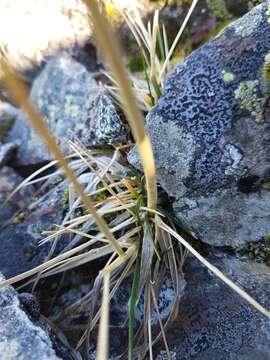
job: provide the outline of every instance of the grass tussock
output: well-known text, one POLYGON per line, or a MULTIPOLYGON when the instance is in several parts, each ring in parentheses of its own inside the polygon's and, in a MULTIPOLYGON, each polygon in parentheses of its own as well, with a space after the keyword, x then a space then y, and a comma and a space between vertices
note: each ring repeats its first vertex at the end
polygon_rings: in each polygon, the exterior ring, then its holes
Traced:
MULTIPOLYGON (((179 281, 182 276, 182 265, 189 250, 199 261, 260 312, 270 318, 269 312, 200 255, 177 231, 177 227, 157 204, 157 191, 154 161, 150 140, 144 129, 144 119, 137 105, 130 80, 124 68, 120 49, 109 24, 94 0, 85 1, 88 7, 97 43, 117 84, 126 115, 140 154, 145 175, 136 174, 123 161, 126 147, 118 148, 111 153, 86 149, 76 143, 70 143, 73 154, 66 158, 45 125, 40 115, 28 99, 28 92, 6 62, 2 58, 1 65, 4 70, 4 80, 7 88, 16 102, 27 114, 31 125, 40 135, 56 159, 26 179, 13 193, 30 184, 46 184, 65 174, 69 184, 65 199, 67 210, 63 223, 57 225, 53 231, 47 232, 40 244, 50 243, 52 249, 46 262, 31 270, 7 280, 0 282, 1 287, 26 279, 28 283, 36 283, 37 279, 43 278, 67 271, 101 258, 104 264, 102 269, 97 275, 92 288, 85 296, 61 312, 57 317, 56 322, 87 307, 90 308, 88 325, 82 334, 77 346, 85 354, 89 353, 90 335, 99 323, 99 331, 97 349, 97 360, 108 359, 109 349, 109 311, 110 301, 126 279, 131 279, 132 283, 129 302, 128 327, 128 347, 119 358, 153 358, 152 348, 161 337, 163 339, 168 358, 170 354, 166 339, 166 329, 177 314, 181 292, 179 281), (167 320, 161 318, 158 301, 162 285, 166 277, 170 278, 175 296, 167 320), (57 242, 61 240, 63 234, 70 234, 70 242, 59 255, 51 258, 57 242), (139 325, 135 322, 135 310, 139 301, 143 301, 143 319, 139 325), (157 314, 159 330, 153 329, 151 320, 153 312, 157 314), (60 168, 47 175, 42 173, 57 164, 60 168), (97 305, 102 293, 102 306, 97 305)), ((139 40, 149 51, 145 58, 150 61, 150 79, 156 81, 160 84, 166 71, 173 47, 169 51, 165 40, 162 66, 157 63, 157 45, 161 36, 156 12, 153 22, 147 29, 132 23, 133 29, 139 40)), ((197 1, 193 1, 186 23, 197 1)), ((183 31, 182 26, 177 37, 177 43, 183 31)), ((132 19, 127 16, 127 23, 131 23, 132 19)), ((163 42, 166 37, 163 29, 163 42)))

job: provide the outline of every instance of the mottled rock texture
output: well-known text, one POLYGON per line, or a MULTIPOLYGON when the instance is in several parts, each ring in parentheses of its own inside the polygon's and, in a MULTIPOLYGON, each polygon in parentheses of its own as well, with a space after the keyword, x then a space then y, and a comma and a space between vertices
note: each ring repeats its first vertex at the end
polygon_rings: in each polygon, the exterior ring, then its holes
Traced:
MULTIPOLYGON (((96 145, 121 143, 127 141, 127 133, 109 95, 102 87, 98 86, 96 82, 88 72, 85 67, 74 60, 67 55, 62 54, 50 60, 39 76, 35 80, 31 90, 30 97, 31 101, 37 106, 52 133, 58 140, 64 152, 68 153, 71 152, 71 148, 68 144, 68 140, 75 136, 87 146, 96 145)), ((28 125, 27 120, 22 112, 17 119, 10 136, 11 139, 18 139, 20 145, 18 151, 18 164, 23 165, 32 164, 51 159, 51 157, 47 149, 35 132, 28 125)))
MULTIPOLYGON (((270 324, 269 320, 248 304, 222 282, 211 273, 195 258, 187 260, 186 273, 187 284, 181 301, 180 312, 177 318, 168 331, 166 336, 173 360, 270 360, 270 324)), ((258 301, 266 308, 270 308, 269 296, 270 292, 270 274, 269 267, 229 256, 209 255, 208 260, 220 269, 229 277, 258 301)), ((157 359, 167 359, 164 346, 161 342, 156 348, 157 359)))
MULTIPOLYGON (((270 233, 270 194, 268 186, 270 171, 269 155, 270 145, 269 100, 269 84, 262 74, 264 60, 270 49, 270 26, 268 22, 267 7, 269 1, 255 8, 242 18, 233 23, 215 38, 194 52, 181 64, 176 67, 166 79, 163 96, 147 117, 147 128, 151 137, 155 155, 159 181, 164 188, 174 199, 174 208, 178 216, 204 241, 214 245, 224 245, 237 246, 249 241, 256 241, 270 233)), ((134 152, 130 154, 130 160, 134 165, 139 160, 134 152)))
MULTIPOLYGON (((47 333, 40 327, 32 322, 24 311, 22 306, 19 301, 17 292, 11 287, 6 287, 0 290, 0 360, 50 360, 56 360, 61 359, 56 354, 51 341, 47 333)), ((1 273, 0 275, 0 280, 4 279, 1 273)))

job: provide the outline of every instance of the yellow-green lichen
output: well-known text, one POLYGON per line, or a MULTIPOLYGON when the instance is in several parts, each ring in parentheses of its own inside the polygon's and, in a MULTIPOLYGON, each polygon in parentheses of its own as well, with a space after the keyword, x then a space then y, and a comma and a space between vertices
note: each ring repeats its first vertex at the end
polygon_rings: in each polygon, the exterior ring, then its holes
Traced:
POLYGON ((224 82, 230 82, 234 80, 235 78, 234 74, 230 72, 228 72, 224 70, 222 72, 224 82))
POLYGON ((235 91, 235 97, 240 103, 240 107, 245 110, 249 112, 256 122, 260 122, 263 118, 263 105, 265 101, 265 99, 258 96, 258 89, 259 81, 257 80, 247 80, 249 81, 244 81, 240 83, 238 87, 235 91))
POLYGON ((231 16, 227 8, 224 0, 207 0, 207 5, 210 11, 214 17, 220 19, 225 20, 230 18, 231 16))
POLYGON ((268 5, 267 12, 266 11, 267 18, 267 22, 270 23, 270 5, 268 5))
POLYGON ((270 82, 270 53, 269 53, 265 56, 264 61, 264 63, 262 69, 262 73, 264 77, 267 81, 268 82, 270 82))

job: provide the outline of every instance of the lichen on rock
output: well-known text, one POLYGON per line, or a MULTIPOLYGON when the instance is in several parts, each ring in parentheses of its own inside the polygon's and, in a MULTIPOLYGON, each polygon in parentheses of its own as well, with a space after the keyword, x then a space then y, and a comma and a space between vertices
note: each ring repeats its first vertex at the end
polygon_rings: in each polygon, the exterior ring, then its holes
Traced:
MULTIPOLYGON (((196 50, 172 71, 166 79, 162 97, 146 118, 147 128, 152 141, 156 161, 158 180, 166 191, 175 199, 174 208, 180 219, 204 241, 213 245, 237 246, 248 241, 259 241, 261 237, 270 231, 270 223, 267 217, 269 210, 269 193, 263 187, 264 180, 269 172, 269 160, 266 154, 270 152, 269 95, 269 88, 262 74, 265 57, 270 52, 270 29, 267 20, 266 10, 270 2, 267 1, 227 27, 215 38, 196 50)), ((134 162, 134 157, 131 153, 129 161, 134 162)))
POLYGON ((264 111, 263 106, 266 100, 267 99, 258 97, 258 91, 259 81, 257 80, 248 80, 240 83, 238 87, 235 91, 235 98, 240 101, 241 107, 241 108, 246 110, 249 111, 252 116, 255 120, 257 122, 259 122, 263 120, 263 113, 264 111))

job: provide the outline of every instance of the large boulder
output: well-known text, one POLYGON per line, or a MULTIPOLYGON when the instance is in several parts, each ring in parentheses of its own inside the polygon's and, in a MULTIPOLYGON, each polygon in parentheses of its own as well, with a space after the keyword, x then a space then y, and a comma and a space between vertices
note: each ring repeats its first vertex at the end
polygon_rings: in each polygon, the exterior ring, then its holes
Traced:
MULTIPOLYGON (((111 98, 104 88, 98 85, 84 66, 74 60, 66 54, 60 54, 49 61, 45 68, 35 80, 31 89, 30 99, 37 107, 43 116, 51 133, 55 135, 65 153, 71 152, 71 148, 68 143, 71 138, 76 137, 87 146, 109 144, 118 144, 127 141, 128 137, 127 132, 114 106, 111 98)), ((17 119, 10 135, 10 140, 19 142, 18 155, 18 163, 22 165, 35 164, 52 158, 48 150, 34 131, 30 127, 24 114, 21 112, 17 119)))
MULTIPOLYGON (((180 311, 176 319, 167 332, 166 336, 172 359, 179 360, 266 360, 270 360, 270 323, 268 318, 262 315, 214 275, 197 260, 191 257, 187 262, 185 271, 187 284, 181 302, 180 311)), ((228 255, 217 253, 208 256, 208 260, 216 266, 267 309, 270 310, 269 291, 270 270, 268 266, 236 258, 228 255)), ((168 359, 162 342, 155 348, 156 354, 155 360, 168 359)))
MULTIPOLYGON (((162 186, 172 198, 176 215, 204 241, 212 245, 237 247, 248 241, 257 241, 270 233, 270 194, 268 186, 270 170, 269 153, 270 148, 269 95, 269 83, 264 76, 266 68, 265 58, 270 50, 270 28, 267 11, 269 1, 252 10, 246 15, 229 26, 215 38, 194 52, 181 64, 176 67, 166 79, 163 96, 147 117, 147 128, 150 134, 155 154, 158 178, 162 186)), ((137 164, 138 158, 134 150, 129 157, 131 163, 137 164)))

